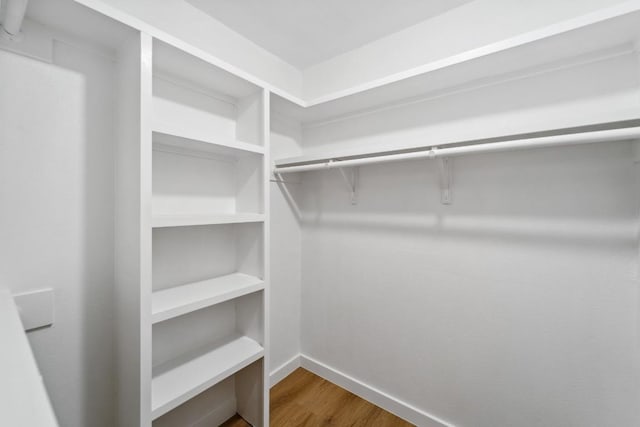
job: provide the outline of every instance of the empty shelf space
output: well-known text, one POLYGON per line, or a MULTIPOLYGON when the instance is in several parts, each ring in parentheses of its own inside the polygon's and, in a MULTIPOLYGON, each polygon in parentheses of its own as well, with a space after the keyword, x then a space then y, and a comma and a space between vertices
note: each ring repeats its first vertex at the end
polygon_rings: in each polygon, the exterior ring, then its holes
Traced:
POLYGON ((222 344, 202 352, 194 356, 181 358, 177 360, 169 362, 154 369, 154 373, 152 381, 152 418, 155 419, 173 409, 202 392, 261 358, 264 354, 264 348, 255 341, 245 336, 231 338, 222 344))
POLYGON ((153 215, 152 224, 152 228, 175 227, 186 226, 207 225, 230 224, 260 222, 264 222, 265 218, 265 214, 251 213, 231 213, 227 214, 222 213, 218 214, 161 214, 153 215))
POLYGON ((168 129, 168 127, 156 125, 153 132, 153 140, 155 149, 163 149, 174 152, 181 153, 198 153, 232 157, 241 157, 249 155, 260 155, 264 154, 264 147, 231 139, 208 137, 202 135, 190 134, 187 132, 180 132, 174 129, 168 129))
POLYGON ((203 281, 195 282, 154 292, 152 296, 152 323, 156 323, 236 298, 264 289, 264 283, 262 279, 242 273, 235 273, 228 275, 203 281))

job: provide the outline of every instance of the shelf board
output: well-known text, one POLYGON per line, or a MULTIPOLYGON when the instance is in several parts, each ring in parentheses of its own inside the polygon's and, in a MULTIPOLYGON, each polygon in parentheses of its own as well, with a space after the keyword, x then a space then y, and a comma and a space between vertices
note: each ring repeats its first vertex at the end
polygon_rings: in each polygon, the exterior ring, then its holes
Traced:
POLYGON ((219 214, 165 214, 153 215, 152 224, 152 228, 174 227, 187 226, 208 225, 231 224, 261 222, 265 222, 265 215, 256 213, 233 213, 227 214, 221 213, 219 214))
POLYGON ((532 72, 543 72, 587 61, 593 61, 624 49, 631 51, 640 36, 640 7, 638 2, 625 2, 603 10, 557 23, 544 28, 442 58, 437 58, 414 68, 347 87, 326 92, 318 91, 317 96, 306 99, 302 106, 277 96, 272 101, 273 109, 283 115, 294 119, 306 125, 315 125, 353 115, 363 114, 386 106, 400 104, 470 89, 532 72))
POLYGON ((264 351, 263 347, 255 341, 245 336, 233 337, 222 344, 202 351, 197 354, 174 360, 155 368, 152 381, 152 418, 156 419, 202 392, 263 357, 264 351))
POLYGON ((241 273, 234 273, 229 275, 207 280, 187 284, 154 292, 152 296, 152 323, 157 323, 204 308, 265 289, 264 282, 259 278, 241 273))
POLYGON ((154 148, 159 149, 163 149, 174 152, 186 154, 196 154, 200 153, 231 157, 235 158, 253 155, 264 155, 264 147, 257 145, 234 140, 226 140, 222 138, 203 138, 202 136, 191 135, 160 125, 154 125, 153 130, 153 138, 154 148))

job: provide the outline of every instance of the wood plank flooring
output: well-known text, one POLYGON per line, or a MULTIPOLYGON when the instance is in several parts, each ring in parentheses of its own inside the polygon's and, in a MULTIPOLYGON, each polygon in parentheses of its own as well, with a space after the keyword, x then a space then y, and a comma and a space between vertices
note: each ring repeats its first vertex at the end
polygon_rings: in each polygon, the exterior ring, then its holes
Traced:
MULTIPOLYGON (((409 427, 413 425, 306 370, 299 368, 271 389, 270 396, 270 419, 271 427, 409 427)), ((237 416, 225 422, 224 427, 246 427, 250 425, 241 418, 237 416)))

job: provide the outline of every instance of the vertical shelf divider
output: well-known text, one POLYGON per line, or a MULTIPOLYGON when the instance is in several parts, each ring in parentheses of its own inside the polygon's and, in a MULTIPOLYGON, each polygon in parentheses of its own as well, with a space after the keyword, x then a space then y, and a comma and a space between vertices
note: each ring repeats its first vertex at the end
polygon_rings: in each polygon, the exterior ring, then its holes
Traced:
POLYGON ((152 38, 144 33, 137 33, 132 38, 125 40, 118 52, 118 101, 116 157, 115 267, 116 333, 117 338, 118 414, 119 425, 139 425, 143 427, 151 426, 150 404, 151 346, 150 306, 151 302, 151 149, 152 145, 150 121, 152 88, 152 38))
POLYGON ((263 361, 263 426, 269 426, 270 412, 269 396, 270 384, 270 293, 271 286, 270 271, 271 262, 270 257, 270 226, 271 222, 270 211, 270 180, 271 174, 270 139, 271 121, 270 114, 271 108, 270 104, 271 100, 271 94, 269 90, 263 88, 262 95, 262 118, 261 129, 264 148, 263 171, 263 207, 265 214, 265 220, 263 228, 263 264, 264 284, 265 288, 263 301, 264 307, 263 315, 264 339, 263 347, 265 348, 265 355, 263 361))

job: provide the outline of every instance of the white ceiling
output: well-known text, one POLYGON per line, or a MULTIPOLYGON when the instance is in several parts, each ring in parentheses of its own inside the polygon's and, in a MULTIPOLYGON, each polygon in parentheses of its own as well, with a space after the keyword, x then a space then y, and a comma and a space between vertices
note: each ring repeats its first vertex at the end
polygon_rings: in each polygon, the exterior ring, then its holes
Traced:
POLYGON ((185 0, 234 30, 297 68, 303 69, 445 12, 472 0, 185 0))

